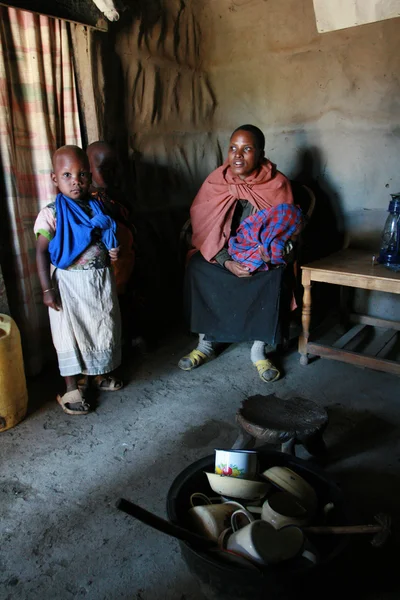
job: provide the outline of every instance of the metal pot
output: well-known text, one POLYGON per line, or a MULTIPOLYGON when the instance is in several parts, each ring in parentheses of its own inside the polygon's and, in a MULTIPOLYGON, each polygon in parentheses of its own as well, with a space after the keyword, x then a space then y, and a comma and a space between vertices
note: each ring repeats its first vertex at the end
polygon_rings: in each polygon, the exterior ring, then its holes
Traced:
MULTIPOLYGON (((321 561, 315 565, 301 557, 256 571, 229 564, 206 551, 196 549, 186 542, 180 542, 181 553, 190 571, 198 578, 207 597, 238 599, 251 598, 255 600, 299 598, 299 589, 307 589, 316 579, 317 574, 324 576, 325 567, 329 564, 330 575, 332 571, 332 562, 343 554, 349 543, 348 536, 329 536, 317 540, 321 561)), ((327 503, 333 503, 334 508, 330 514, 330 525, 354 523, 354 515, 350 510, 339 487, 321 469, 307 462, 289 455, 266 448, 259 448, 260 472, 274 466, 286 466, 293 469, 312 485, 317 494, 319 505, 316 523, 324 521, 323 508, 327 503)), ((179 474, 170 487, 167 498, 167 511, 170 522, 187 527, 187 514, 190 507, 189 498, 195 492, 202 492, 209 495, 210 491, 204 471, 214 471, 214 456, 208 456, 195 462, 179 474)))

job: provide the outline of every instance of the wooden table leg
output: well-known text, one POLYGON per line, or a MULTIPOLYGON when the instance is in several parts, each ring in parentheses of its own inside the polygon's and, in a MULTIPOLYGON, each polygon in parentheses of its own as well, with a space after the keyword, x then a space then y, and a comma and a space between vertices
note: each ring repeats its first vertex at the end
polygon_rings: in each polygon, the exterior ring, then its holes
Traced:
POLYGON ((348 330, 349 326, 350 307, 352 288, 345 286, 340 286, 340 306, 339 310, 340 330, 343 334, 348 330))
POLYGON ((299 353, 301 354, 300 361, 301 365, 308 365, 307 343, 308 345, 311 316, 311 305, 312 301, 311 296, 311 279, 310 272, 303 270, 302 275, 302 284, 304 288, 302 312, 302 332, 299 338, 299 353))

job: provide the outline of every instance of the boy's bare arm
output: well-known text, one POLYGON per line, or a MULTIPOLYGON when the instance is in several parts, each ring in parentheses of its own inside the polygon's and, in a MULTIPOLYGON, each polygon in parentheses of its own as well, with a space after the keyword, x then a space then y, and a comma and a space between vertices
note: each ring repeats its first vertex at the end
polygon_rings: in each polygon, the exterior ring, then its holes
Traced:
POLYGON ((58 311, 60 308, 56 291, 52 285, 50 275, 50 257, 48 249, 49 244, 49 240, 41 234, 38 237, 36 249, 36 260, 39 277, 43 293, 43 301, 45 305, 58 311))

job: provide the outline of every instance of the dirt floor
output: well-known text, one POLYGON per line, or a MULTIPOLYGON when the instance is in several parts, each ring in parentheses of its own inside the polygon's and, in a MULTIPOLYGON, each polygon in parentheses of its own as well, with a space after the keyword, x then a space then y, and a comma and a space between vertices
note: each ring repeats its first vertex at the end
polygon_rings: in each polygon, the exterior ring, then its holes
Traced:
MULTIPOLYGON (((54 373, 30 381, 30 411, 25 421, 15 428, 0 435, 1 461, 0 490, 0 598, 10 600, 42 600, 86 598, 92 600, 201 600, 216 598, 206 586, 201 587, 184 565, 177 542, 116 510, 115 503, 121 496, 130 499, 164 517, 168 489, 177 474, 196 459, 213 453, 214 447, 230 447, 236 437, 235 414, 242 400, 249 395, 274 393, 285 399, 300 395, 315 401, 328 408, 330 423, 325 437, 330 450, 329 470, 367 521, 380 511, 392 512, 395 533, 384 549, 374 551, 366 539, 359 541, 338 575, 335 571, 316 596, 325 598, 351 592, 353 599, 389 600, 400 597, 396 582, 398 543, 396 534, 400 487, 400 427, 399 378, 327 360, 316 360, 306 367, 301 367, 294 347, 281 361, 285 376, 273 385, 262 384, 250 362, 250 344, 232 345, 214 361, 191 373, 182 372, 176 366, 177 361, 194 343, 190 337, 182 335, 168 340, 146 355, 136 352, 128 359, 124 374, 127 384, 121 392, 102 394, 96 411, 85 417, 68 417, 53 400, 60 382, 54 373)), ((311 589, 295 596, 311 598, 311 589)))

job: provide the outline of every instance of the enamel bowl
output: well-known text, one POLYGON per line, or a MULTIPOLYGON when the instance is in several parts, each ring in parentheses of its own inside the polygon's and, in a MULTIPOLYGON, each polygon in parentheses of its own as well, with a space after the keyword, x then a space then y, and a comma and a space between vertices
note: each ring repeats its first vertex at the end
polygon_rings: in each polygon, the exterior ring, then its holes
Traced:
POLYGON ((256 500, 264 497, 270 488, 270 486, 267 482, 250 480, 239 478, 226 476, 222 476, 218 474, 206 472, 209 484, 213 491, 218 494, 225 497, 249 500, 256 500))
POLYGON ((312 486, 298 474, 289 468, 280 466, 274 466, 263 472, 262 476, 281 490, 289 494, 296 499, 301 506, 312 514, 317 509, 318 501, 316 493, 312 486))

